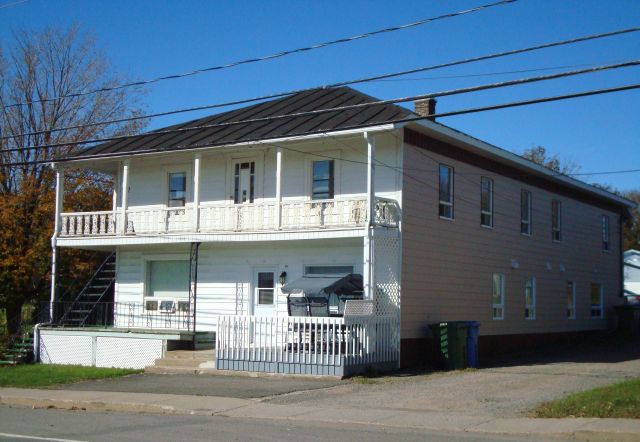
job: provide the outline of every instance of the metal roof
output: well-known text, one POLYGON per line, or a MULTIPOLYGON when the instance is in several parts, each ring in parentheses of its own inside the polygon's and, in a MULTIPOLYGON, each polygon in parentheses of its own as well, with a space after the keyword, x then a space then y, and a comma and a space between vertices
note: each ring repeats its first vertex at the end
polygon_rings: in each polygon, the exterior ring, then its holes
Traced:
POLYGON ((201 127, 241 121, 251 119, 260 119, 379 101, 374 98, 348 87, 316 89, 218 114, 163 128, 143 134, 101 144, 79 151, 67 158, 109 154, 132 154, 154 150, 168 151, 211 146, 216 146, 339 130, 345 128, 389 123, 415 115, 407 109, 391 104, 373 105, 369 107, 328 112, 312 115, 287 117, 266 121, 239 123, 227 126, 201 127), (175 129, 183 129, 194 128, 195 129, 171 133, 157 133, 175 129))

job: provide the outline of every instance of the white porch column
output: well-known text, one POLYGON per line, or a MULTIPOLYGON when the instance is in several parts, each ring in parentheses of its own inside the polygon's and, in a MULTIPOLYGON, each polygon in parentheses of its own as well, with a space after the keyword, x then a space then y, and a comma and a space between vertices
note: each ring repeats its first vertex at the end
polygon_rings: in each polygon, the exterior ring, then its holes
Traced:
POLYGON ((193 224, 194 232, 198 232, 200 223, 200 180, 201 158, 201 154, 197 153, 194 158, 193 190, 193 224))
POLYGON ((54 231, 51 239, 52 251, 51 285, 50 296, 50 319, 54 321, 54 305, 56 298, 57 274, 57 256, 58 252, 57 243, 57 238, 61 230, 61 214, 63 209, 64 187, 64 168, 61 166, 56 166, 56 180, 55 203, 55 210, 54 231))
POLYGON ((119 228, 119 233, 125 234, 127 229, 127 212, 128 206, 129 168, 130 164, 129 160, 124 160, 122 167, 122 175, 121 182, 122 186, 121 203, 121 222, 119 228))
POLYGON ((282 224, 282 216, 281 218, 282 209, 281 205, 282 201, 281 189, 282 185, 282 149, 278 145, 276 153, 276 199, 275 222, 275 228, 279 230, 282 224))
POLYGON ((364 240, 364 263, 363 270, 364 298, 373 301, 375 288, 374 277, 373 248, 373 227, 375 219, 375 140, 371 134, 364 132, 364 137, 367 143, 367 210, 366 233, 364 240))
POLYGON ((114 217, 117 212, 118 196, 119 192, 120 180, 120 170, 118 170, 118 171, 113 178, 113 182, 112 203, 112 210, 114 217))
POLYGON ((56 182, 55 205, 54 237, 55 239, 59 234, 62 226, 61 221, 61 216, 63 208, 64 188, 64 168, 61 166, 56 166, 56 182))

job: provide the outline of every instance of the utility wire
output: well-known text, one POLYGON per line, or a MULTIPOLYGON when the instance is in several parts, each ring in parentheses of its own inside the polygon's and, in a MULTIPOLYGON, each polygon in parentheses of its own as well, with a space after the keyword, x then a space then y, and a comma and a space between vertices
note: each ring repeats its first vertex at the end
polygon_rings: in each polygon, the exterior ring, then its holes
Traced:
POLYGON ((283 51, 265 56, 238 61, 190 71, 185 73, 169 75, 147 80, 137 81, 73 94, 63 95, 51 98, 14 103, 4 106, 6 108, 28 105, 33 103, 54 101, 66 98, 71 98, 85 96, 98 93, 118 90, 130 87, 146 85, 162 81, 183 78, 203 73, 221 70, 236 67, 241 65, 260 62, 279 58, 297 53, 305 52, 334 45, 352 42, 358 40, 381 34, 388 33, 424 25, 436 21, 461 16, 497 6, 500 6, 516 2, 518 0, 502 0, 499 1, 460 11, 429 18, 425 18, 411 23, 377 30, 353 36, 325 42, 309 46, 283 51))
POLYGON ((549 80, 613 69, 632 67, 640 65, 640 60, 634 60, 623 63, 578 70, 512 80, 502 82, 442 91, 427 94, 423 94, 385 100, 381 100, 369 102, 301 112, 220 123, 207 124, 195 126, 153 131, 154 132, 125 136, 119 136, 82 140, 71 143, 67 142, 28 146, 4 149, 0 149, 0 152, 8 152, 45 149, 73 145, 80 145, 131 139, 154 135, 160 135, 174 133, 182 133, 205 129, 227 127, 245 124, 276 121, 284 119, 319 115, 327 113, 368 108, 368 107, 400 103, 417 100, 461 94, 504 87, 549 80))
POLYGON ((19 0, 21 1, 17 1, 0 5, 0 9, 3 9, 22 4, 27 2, 29 0, 19 0))
POLYGON ((504 52, 494 53, 481 56, 407 70, 356 79, 309 88, 295 90, 228 102, 180 109, 151 114, 128 117, 124 118, 49 129, 0 137, 0 140, 18 138, 26 136, 104 125, 112 124, 184 113, 251 103, 271 99, 279 98, 299 93, 321 88, 325 89, 377 81, 419 72, 434 70, 492 59, 554 47, 625 34, 640 31, 640 27, 636 27, 599 34, 594 34, 567 40, 558 41, 504 52))
MULTIPOLYGON (((425 81, 432 80, 453 79, 472 78, 492 76, 505 75, 520 73, 538 72, 583 67, 593 67, 599 65, 595 63, 583 63, 579 64, 542 67, 536 68, 502 71, 496 71, 480 73, 441 76, 421 77, 384 79, 380 80, 372 80, 373 83, 378 81, 385 82, 425 81)), ((620 62, 620 60, 612 61, 606 63, 611 64, 620 62)))
MULTIPOLYGON (((454 111, 399 119, 387 122, 386 124, 399 124, 423 120, 457 115, 468 114, 500 109, 564 100, 595 95, 605 94, 630 90, 640 89, 640 83, 603 89, 599 89, 569 94, 559 95, 528 100, 511 102, 502 104, 480 107, 470 108, 454 111)), ((124 153, 119 152, 91 155, 80 155, 69 158, 61 158, 54 161, 50 159, 43 160, 15 162, 0 164, 0 167, 18 166, 34 164, 43 164, 57 162, 64 162, 87 159, 93 159, 117 157, 166 152, 166 149, 147 149, 134 152, 124 153)), ((368 127, 379 126, 380 122, 342 127, 337 129, 304 132, 291 137, 292 140, 303 138, 308 135, 319 134, 324 134, 355 129, 363 129, 368 127)), ((218 145, 194 146, 178 150, 181 152, 207 147, 225 146, 225 142, 218 145)), ((258 137, 251 139, 243 140, 243 143, 260 142, 267 144, 269 138, 258 137)), ((280 136, 272 138, 283 138, 280 136)), ((177 150, 171 150, 172 153, 177 150)))

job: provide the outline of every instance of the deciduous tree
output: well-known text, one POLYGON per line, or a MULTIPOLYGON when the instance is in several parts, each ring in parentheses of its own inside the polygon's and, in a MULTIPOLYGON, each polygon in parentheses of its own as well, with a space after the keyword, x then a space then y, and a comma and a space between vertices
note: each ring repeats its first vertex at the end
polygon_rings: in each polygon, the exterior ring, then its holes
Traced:
MULTIPOLYGON (((16 32, 10 48, 0 48, 0 307, 4 307, 10 320, 18 317, 24 302, 48 299, 50 280, 51 238, 54 218, 54 173, 47 162, 83 148, 75 143, 81 140, 133 133, 140 130, 142 121, 127 122, 115 125, 100 125, 57 131, 50 129, 87 124, 141 114, 141 90, 121 89, 101 93, 81 95, 85 92, 117 84, 121 81, 92 37, 76 27, 64 30, 52 28, 39 31, 24 30, 16 32), (30 148, 34 146, 61 143, 65 146, 53 148, 30 148)), ((69 171, 66 175, 66 204, 77 210, 98 210, 109 206, 110 185, 107 177, 84 171, 69 171)), ((91 267, 90 256, 85 252, 66 253, 61 280, 67 280, 91 267)))

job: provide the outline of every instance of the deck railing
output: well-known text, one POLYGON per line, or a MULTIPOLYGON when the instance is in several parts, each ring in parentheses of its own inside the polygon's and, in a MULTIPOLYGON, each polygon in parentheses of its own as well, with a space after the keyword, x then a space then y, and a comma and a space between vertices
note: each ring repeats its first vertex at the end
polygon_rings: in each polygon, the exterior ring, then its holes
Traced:
POLYGON ((359 318, 355 321, 329 317, 272 317, 250 316, 219 316, 216 338, 216 359, 218 368, 240 370, 278 372, 297 372, 305 374, 343 374, 350 367, 397 362, 399 355, 397 343, 398 331, 398 319, 390 316, 376 316, 359 318))
MULTIPOLYGON (((154 309, 148 309, 145 304, 138 302, 53 302, 53 324, 60 327, 96 327, 130 329, 161 330, 178 330, 193 331, 193 315, 188 304, 174 302, 165 309, 161 309, 162 303, 156 304, 154 309)), ((48 311, 49 303, 42 306, 42 311, 48 311)))
MULTIPOLYGON (((132 208, 126 211, 126 229, 122 229, 123 219, 122 212, 105 211, 65 213, 61 214, 59 237, 81 237, 112 236, 124 233, 128 235, 162 233, 184 233, 196 231, 195 215, 199 216, 197 232, 243 232, 324 228, 363 227, 367 219, 367 199, 357 199, 296 201, 283 201, 280 206, 280 220, 277 219, 277 204, 268 202, 256 204, 226 205, 201 204, 197 210, 193 207, 165 208, 132 208)), ((384 198, 376 198, 374 220, 377 226, 398 227, 400 220, 400 211, 397 201, 384 198)))

